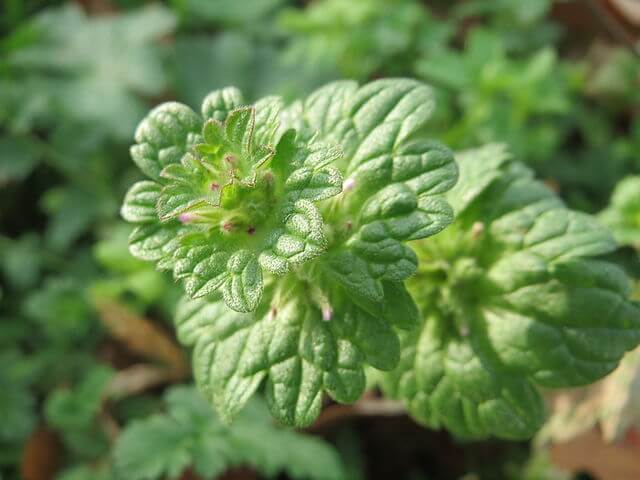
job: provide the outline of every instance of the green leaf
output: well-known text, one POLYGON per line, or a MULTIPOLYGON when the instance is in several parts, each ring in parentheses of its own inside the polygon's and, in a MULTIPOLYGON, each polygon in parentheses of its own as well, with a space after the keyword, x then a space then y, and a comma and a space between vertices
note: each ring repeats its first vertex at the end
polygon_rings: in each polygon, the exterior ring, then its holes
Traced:
POLYGON ((326 199, 336 195, 340 193, 342 189, 342 176, 338 170, 330 167, 316 171, 308 167, 304 167, 294 171, 289 177, 286 182, 286 189, 294 194, 290 195, 292 201, 300 199, 305 199, 314 201, 326 199))
POLYGON ((195 145, 199 141, 201 125, 201 120, 198 115, 185 105, 175 102, 169 102, 160 105, 150 112, 138 127, 135 133, 136 144, 131 149, 131 156, 137 165, 146 175, 155 180, 159 180, 162 169, 169 164, 178 163, 191 146, 195 145))
POLYGON ((141 181, 133 185, 126 194, 121 210, 121 214, 124 219, 133 223, 148 223, 157 220, 156 205, 160 192, 161 187, 158 183, 150 181, 141 181))
POLYGON ((11 286, 18 289, 23 289, 33 287, 40 277, 40 272, 44 262, 44 249, 38 236, 33 233, 29 233, 17 238, 13 239, 4 236, 0 236, 0 254, 4 260, 0 264, 0 268, 7 282, 7 287, 11 286))
POLYGON ((284 213, 284 228, 273 233, 267 241, 267 249, 260 254, 259 260, 262 267, 275 274, 280 275, 288 272, 292 266, 309 260, 323 253, 326 247, 326 240, 324 235, 322 218, 316 207, 309 200, 298 200, 290 209, 286 209, 284 213))
POLYGON ((157 41, 173 33, 176 22, 171 10, 160 5, 152 5, 105 17, 88 15, 76 4, 68 4, 57 8, 48 9, 35 17, 27 26, 30 33, 29 41, 10 56, 10 64, 18 71, 28 73, 18 81, 27 80, 29 92, 38 84, 40 91, 38 98, 28 110, 35 108, 52 124, 64 123, 60 119, 75 125, 91 125, 97 127, 103 134, 121 141, 129 139, 136 124, 144 115, 146 106, 139 96, 157 97, 162 95, 169 83, 157 41))
POLYGON ((270 421, 263 401, 253 400, 232 425, 222 424, 207 403, 194 388, 187 387, 173 387, 166 395, 167 412, 156 414, 146 419, 135 421, 129 425, 118 439, 114 450, 115 472, 135 480, 152 480, 167 477, 179 477, 186 469, 192 469, 195 474, 207 478, 215 477, 232 468, 247 466, 270 478, 286 473, 289 478, 327 479, 331 480, 344 478, 343 466, 337 453, 332 447, 321 440, 295 432, 278 429, 270 421))
POLYGON ((38 161, 38 150, 35 144, 19 137, 7 136, 0 136, 0 185, 13 181, 20 181, 27 177, 35 167, 38 161))
POLYGON ((628 176, 618 183, 611 197, 610 205, 599 215, 601 221, 612 229, 617 241, 624 245, 630 245, 637 249, 640 245, 640 176, 628 176))
POLYGON ((249 312, 256 309, 262 296, 263 285, 262 274, 259 264, 255 255, 246 250, 242 250, 233 254, 229 259, 227 263, 227 268, 229 272, 229 276, 224 285, 222 291, 224 300, 230 308, 239 312, 249 312))
POLYGON ((60 480, 112 480, 113 478, 110 466, 83 466, 70 467, 58 474, 56 478, 60 480))
POLYGON ((393 128, 395 135, 395 143, 400 144, 422 128, 431 115, 434 108, 433 94, 431 88, 417 81, 406 79, 386 79, 369 83, 359 88, 355 82, 344 81, 330 84, 314 92, 305 102, 305 117, 310 131, 317 132, 326 141, 342 145, 346 158, 357 157, 356 150, 380 143, 378 137, 388 128, 393 128))
POLYGON ((253 131, 255 124, 255 108, 239 108, 229 113, 224 123, 225 135, 231 145, 239 146, 242 152, 248 151, 251 145, 253 131))
POLYGON ((389 232, 391 237, 398 240, 412 240, 424 238, 438 233, 453 221, 453 213, 449 205, 443 197, 418 196, 404 183, 394 183, 379 191, 366 202, 361 213, 361 221, 364 225, 363 230, 385 229, 389 232))
POLYGON ((357 298, 361 297, 371 302, 382 303, 384 297, 383 288, 381 282, 370 272, 368 263, 353 252, 348 250, 341 249, 329 253, 322 263, 325 267, 328 278, 339 282, 346 290, 351 295, 357 298))
MULTIPOLYGON (((29 369, 28 359, 13 346, 8 345, 11 340, 7 339, 0 357, 0 381, 5 386, 0 392, 0 417, 4 420, 0 427, 0 443, 7 449, 13 444, 17 444, 21 447, 37 424, 36 398, 30 384, 32 380, 30 374, 25 374, 25 370, 29 369)), ((2 336, 6 336, 5 329, 2 336)))
POLYGON ((460 214, 481 195, 487 189, 504 174, 503 169, 512 158, 505 145, 501 144, 490 144, 476 150, 456 155, 459 160, 460 180, 448 193, 447 198, 456 213, 460 214), (474 156, 474 161, 465 160, 468 156, 474 156))
POLYGON ((541 407, 534 386, 561 388, 591 383, 612 371, 626 352, 640 342, 640 307, 630 299, 631 287, 626 274, 614 264, 594 257, 611 252, 616 247, 608 231, 587 214, 570 210, 543 184, 534 180, 529 170, 508 158, 500 148, 491 145, 458 155, 461 175, 460 182, 450 193, 458 213, 455 223, 440 235, 415 245, 422 264, 417 274, 410 279, 408 286, 421 309, 422 327, 402 335, 402 359, 398 368, 386 376, 384 382, 390 395, 406 400, 413 416, 435 427, 444 427, 461 436, 498 436, 508 438, 524 438, 532 435, 541 423, 541 407))
POLYGON ((81 344, 86 342, 89 338, 89 334, 94 326, 91 309, 88 303, 81 283, 69 277, 48 277, 45 283, 24 299, 23 314, 34 321, 47 340, 58 345, 81 344))
POLYGON ((189 296, 196 298, 208 295, 220 288, 229 280, 230 273, 227 266, 230 256, 229 251, 217 250, 207 235, 193 235, 182 240, 183 246, 176 250, 174 257, 176 261, 174 265, 174 277, 185 279, 185 290, 189 296))
POLYGON ((573 259, 548 265, 537 255, 516 255, 500 260, 487 274, 500 290, 488 303, 483 322, 487 337, 494 347, 498 356, 504 364, 530 376, 539 384, 549 387, 564 387, 591 383, 614 369, 625 352, 633 348, 640 339, 640 308, 626 300, 631 292, 628 279, 621 269, 606 262, 593 260, 573 259))
POLYGON ((433 428, 443 427, 461 437, 480 438, 492 435, 514 440, 530 438, 541 425, 544 419, 544 405, 541 397, 526 378, 502 370, 491 361, 491 357, 482 353, 474 344, 473 340, 456 340, 444 331, 444 319, 432 317, 427 319, 422 327, 402 334, 402 358, 397 369, 387 376, 383 385, 386 394, 405 399, 411 414, 421 422, 433 428))
POLYGON ((401 242, 391 237, 391 231, 383 225, 378 225, 373 228, 362 229, 354 238, 350 245, 356 254, 367 261, 369 272, 377 279, 396 282, 404 280, 416 272, 418 260, 413 250, 401 242))
POLYGON ((162 170, 160 176, 168 182, 162 189, 158 196, 156 205, 157 215, 163 221, 176 217, 197 207, 206 205, 219 206, 223 187, 212 189, 209 182, 203 181, 206 169, 199 160, 195 158, 190 154, 185 154, 180 163, 169 165, 162 170))
POLYGON ((272 96, 263 98, 256 102, 254 106, 256 114, 255 121, 255 128, 253 134, 253 141, 255 145, 269 145, 273 146, 277 128, 279 127, 279 117, 284 104, 280 97, 272 96))
POLYGON ((105 454, 109 446, 106 432, 99 427, 98 417, 108 384, 114 374, 110 369, 103 366, 97 366, 90 369, 81 382, 72 389, 58 389, 52 392, 47 398, 44 409, 47 424, 56 429, 61 435, 67 449, 81 457, 88 458, 95 458, 105 454))
POLYGON ((330 320, 323 320, 323 313, 302 298, 292 296, 281 305, 275 305, 265 312, 243 314, 222 309, 204 300, 183 300, 177 312, 176 323, 179 337, 188 343, 195 343, 194 356, 194 368, 197 382, 216 407, 223 418, 234 418, 265 379, 268 403, 273 415, 284 424, 300 426, 311 424, 319 414, 324 391, 339 402, 354 402, 366 387, 363 367, 365 363, 381 369, 390 369, 398 362, 399 348, 397 337, 387 323, 357 308, 328 312, 330 320))
POLYGON ((232 111, 238 108, 244 104, 243 96, 240 90, 234 87, 227 87, 227 88, 216 90, 206 96, 202 103, 202 115, 205 120, 214 120, 218 122, 224 122, 228 114, 232 111))
POLYGON ((398 328, 403 329, 409 329, 417 325, 420 317, 418 309, 412 297, 402 282, 382 282, 384 300, 381 304, 373 306, 368 310, 371 315, 381 315, 383 319, 398 328))
POLYGON ((177 235, 178 229, 176 224, 153 224, 145 224, 137 226, 132 232, 129 238, 129 249, 132 255, 143 260, 154 261, 158 261, 171 254, 177 246, 177 235))

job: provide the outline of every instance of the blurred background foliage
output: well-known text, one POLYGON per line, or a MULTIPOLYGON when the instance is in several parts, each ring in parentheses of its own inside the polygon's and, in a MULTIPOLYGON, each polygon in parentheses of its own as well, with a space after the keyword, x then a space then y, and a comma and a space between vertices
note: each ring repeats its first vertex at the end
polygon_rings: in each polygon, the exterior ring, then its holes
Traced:
POLYGON ((138 0, 2 0, 0 14, 0 478, 85 480, 182 478, 292 478, 523 479, 640 478, 639 468, 630 474, 572 462, 570 454, 552 447, 599 428, 610 433, 588 445, 595 453, 610 447, 603 442, 623 439, 630 455, 638 455, 640 442, 629 441, 640 426, 640 357, 631 356, 618 376, 579 394, 551 399, 552 421, 536 444, 468 443, 416 427, 400 411, 376 417, 354 407, 327 406, 326 416, 305 435, 284 432, 271 425, 259 402, 233 427, 224 427, 191 388, 171 385, 189 383, 190 367, 171 334, 170 321, 179 290, 171 281, 127 253, 128 227, 119 219, 118 209, 126 188, 139 176, 127 154, 134 128, 151 106, 173 98, 196 107, 208 91, 229 85, 239 86, 250 101, 271 93, 293 99, 334 78, 365 80, 388 76, 412 76, 434 85, 439 107, 427 133, 456 149, 502 141, 573 207, 597 214, 612 227, 623 248, 613 257, 639 279, 638 251, 640 242, 640 2, 625 0, 172 0, 158 3, 138 0), (559 473, 551 461, 574 473, 559 473), (293 452, 283 456, 274 445, 293 452))

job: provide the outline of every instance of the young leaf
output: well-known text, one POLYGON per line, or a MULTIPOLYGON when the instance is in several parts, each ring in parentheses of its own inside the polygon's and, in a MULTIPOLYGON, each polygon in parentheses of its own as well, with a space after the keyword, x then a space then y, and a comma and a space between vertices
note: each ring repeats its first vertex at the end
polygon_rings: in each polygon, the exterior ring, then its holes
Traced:
POLYGON ((126 194, 123 205, 121 209, 121 214, 124 219, 133 223, 147 223, 155 221, 157 217, 156 212, 156 205, 161 187, 158 183, 150 181, 142 181, 134 184, 126 194))
POLYGON ((135 133, 136 144, 131 149, 131 157, 144 174, 157 181, 161 171, 166 165, 179 162, 181 158, 198 140, 201 127, 201 121, 198 115, 187 106, 174 102, 169 102, 156 107, 140 124, 135 133))
POLYGON ((313 203, 340 194, 343 176, 332 164, 340 157, 340 149, 314 141, 300 142, 290 135, 286 157, 282 147, 276 156, 277 132, 282 101, 276 97, 268 97, 251 106, 231 108, 242 101, 238 92, 232 88, 210 94, 203 105, 204 123, 184 105, 174 104, 157 107, 140 125, 136 139, 139 143, 131 149, 135 160, 150 159, 151 163, 137 162, 143 171, 159 182, 160 186, 149 181, 133 188, 126 198, 123 214, 129 221, 146 222, 133 232, 130 244, 132 253, 140 258, 159 262, 160 268, 173 268, 175 277, 184 279, 187 292, 194 297, 204 296, 219 290, 230 308, 243 312, 256 309, 261 298, 263 270, 276 275, 282 275, 298 265, 322 254, 327 248, 323 215, 313 203), (153 147, 176 155, 170 159, 165 155, 140 155, 153 147), (185 130, 179 120, 186 116, 191 121, 194 132, 185 130))
POLYGON ((241 91, 234 87, 229 87, 212 92, 203 99, 201 111, 204 120, 214 120, 218 122, 224 122, 227 116, 232 110, 236 109, 244 104, 243 96, 241 91))

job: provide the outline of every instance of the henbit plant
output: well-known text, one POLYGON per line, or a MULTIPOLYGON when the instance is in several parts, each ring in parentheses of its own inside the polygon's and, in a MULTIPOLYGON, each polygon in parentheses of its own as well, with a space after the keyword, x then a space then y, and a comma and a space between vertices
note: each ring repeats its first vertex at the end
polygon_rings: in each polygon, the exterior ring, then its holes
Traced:
POLYGON ((171 103, 159 106, 139 125, 132 153, 133 159, 151 179, 133 185, 121 210, 125 219, 138 224, 129 241, 133 255, 156 262, 160 268, 172 269, 175 277, 183 280, 191 300, 184 300, 177 315, 179 337, 187 345, 193 345, 196 380, 224 418, 232 418, 266 379, 267 400, 273 414, 284 424, 307 425, 320 413, 324 391, 339 402, 355 402, 365 389, 365 366, 391 370, 399 360, 399 341, 392 325, 407 329, 418 320, 415 307, 402 282, 417 271, 417 256, 405 242, 436 234, 452 221, 452 211, 441 194, 456 184, 457 168, 447 147, 422 139, 422 129, 434 108, 430 88, 410 79, 378 80, 362 87, 351 81, 332 83, 283 111, 280 99, 271 97, 245 107, 239 90, 231 88, 211 93, 203 103, 202 118, 183 104, 171 103))
POLYGON ((386 394, 406 400, 411 414, 428 425, 446 428, 461 436, 530 437, 542 423, 544 408, 535 386, 562 387, 589 383, 613 370, 623 354, 640 340, 640 310, 628 299, 629 287, 626 275, 612 264, 590 258, 615 249, 613 238, 590 216, 569 210, 521 164, 512 162, 500 147, 492 146, 459 156, 462 179, 454 188, 459 171, 449 149, 424 139, 425 125, 433 109, 431 90, 418 82, 390 78, 359 87, 350 81, 332 83, 284 110, 277 98, 266 98, 247 108, 235 88, 214 92, 204 101, 202 118, 181 104, 166 104, 155 109, 139 127, 132 153, 135 161, 151 179, 134 185, 124 201, 123 217, 138 224, 131 237, 131 253, 173 271, 175 277, 184 280, 188 296, 177 306, 176 323, 179 341, 193 348, 195 380, 224 420, 231 420, 264 382, 268 409, 283 424, 304 426, 319 415, 324 393, 344 404, 358 399, 366 387, 365 371, 380 379, 386 394), (424 240, 452 223, 452 206, 458 215, 455 224, 435 238, 424 240), (420 314, 404 284, 407 279, 421 310, 420 314), (416 240, 417 255, 406 242, 416 240))
POLYGON ((640 339, 640 307, 628 298, 632 287, 625 273, 614 264, 594 257, 613 251, 617 247, 610 233, 589 215, 567 209, 562 202, 523 165, 512 160, 501 145, 490 145, 455 156, 460 166, 460 181, 446 196, 457 215, 454 224, 436 238, 418 243, 419 272, 408 281, 409 289, 419 305, 423 319, 418 327, 401 334, 402 359, 396 370, 383 376, 382 385, 386 394, 404 400, 412 416, 433 428, 442 426, 459 435, 469 437, 497 436, 514 439, 531 437, 544 421, 544 404, 535 386, 557 388, 589 384, 613 370, 627 350, 633 349, 640 339))

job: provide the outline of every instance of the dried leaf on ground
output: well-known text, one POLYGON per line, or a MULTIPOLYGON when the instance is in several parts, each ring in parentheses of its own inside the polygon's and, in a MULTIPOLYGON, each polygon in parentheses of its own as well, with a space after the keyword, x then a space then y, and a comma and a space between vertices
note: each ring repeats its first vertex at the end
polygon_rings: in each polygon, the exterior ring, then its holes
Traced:
POLYGON ((124 306, 118 303, 105 301, 98 304, 100 318, 103 324, 113 337, 126 345, 131 351, 144 358, 158 361, 168 369, 169 379, 177 379, 185 377, 189 368, 182 350, 168 334, 149 319, 134 313, 124 306))

